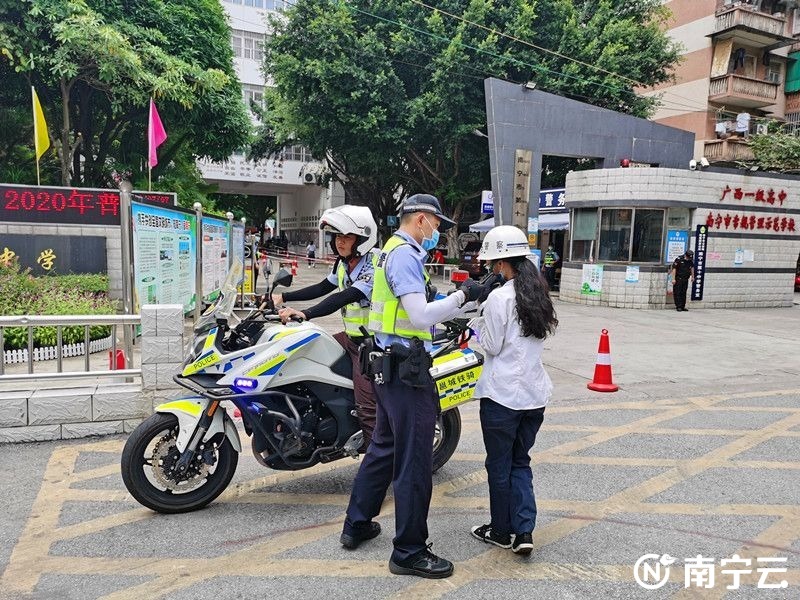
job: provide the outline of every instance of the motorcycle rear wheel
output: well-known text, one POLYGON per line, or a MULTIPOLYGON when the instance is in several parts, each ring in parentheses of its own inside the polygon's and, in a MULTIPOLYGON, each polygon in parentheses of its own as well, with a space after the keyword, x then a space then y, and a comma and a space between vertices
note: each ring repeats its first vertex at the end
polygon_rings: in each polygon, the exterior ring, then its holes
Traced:
POLYGON ((461 420, 458 408, 454 408, 442 413, 437 420, 433 452, 433 473, 437 472, 452 456, 455 451, 460 439, 461 429, 461 420))
POLYGON ((238 454, 225 436, 222 442, 215 444, 210 441, 206 443, 206 450, 212 449, 215 459, 212 471, 198 459, 193 466, 200 471, 195 479, 186 481, 189 491, 182 491, 179 484, 174 484, 175 490, 165 485, 163 490, 147 476, 149 471, 152 477, 157 469, 161 469, 154 478, 169 479, 163 468, 168 460, 173 460, 179 451, 173 448, 178 430, 178 418, 171 414, 155 413, 141 423, 129 437, 122 452, 121 469, 123 481, 130 494, 142 505, 159 513, 170 514, 190 512, 204 507, 218 497, 226 488, 234 475, 238 462, 238 454), (160 445, 167 445, 160 451, 160 445), (160 459, 156 459, 156 454, 160 454, 160 459))

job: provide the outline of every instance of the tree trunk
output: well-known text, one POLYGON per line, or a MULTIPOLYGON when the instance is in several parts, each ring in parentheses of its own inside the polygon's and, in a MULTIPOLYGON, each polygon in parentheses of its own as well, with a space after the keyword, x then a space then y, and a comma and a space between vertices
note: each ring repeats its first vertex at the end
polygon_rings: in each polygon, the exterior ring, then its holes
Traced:
POLYGON ((62 101, 62 119, 60 160, 61 166, 61 181, 63 186, 69 186, 71 183, 70 168, 70 142, 69 138, 70 130, 70 98, 71 86, 63 77, 60 82, 62 101))

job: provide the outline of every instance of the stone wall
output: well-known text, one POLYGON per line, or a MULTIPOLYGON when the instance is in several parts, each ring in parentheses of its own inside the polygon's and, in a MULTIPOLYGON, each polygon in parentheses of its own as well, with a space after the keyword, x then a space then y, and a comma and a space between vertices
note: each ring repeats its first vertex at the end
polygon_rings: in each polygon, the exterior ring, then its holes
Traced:
POLYGON ((142 308, 142 332, 141 343, 142 379, 134 383, 116 382, 93 383, 86 385, 74 381, 63 388, 49 389, 32 389, 8 392, 0 390, 0 442, 24 442, 76 438, 88 436, 130 432, 161 403, 190 392, 174 383, 172 376, 179 372, 183 358, 184 338, 184 320, 181 305, 147 305, 142 308))
MULTIPOLYGON (((695 232, 698 225, 708 225, 707 250, 703 300, 691 303, 696 308, 788 307, 792 305, 795 266, 800 252, 800 179, 781 175, 754 173, 744 175, 741 171, 727 170, 715 171, 655 168, 617 168, 569 173, 567 177, 566 202, 568 208, 689 208, 691 217, 688 229, 691 249, 695 248, 695 232), (753 261, 736 262, 738 250, 753 252, 753 261), (749 220, 746 227, 739 225, 745 217, 749 220)), ((565 267, 562 271, 561 298, 569 301, 625 307, 646 307, 672 306, 660 299, 659 285, 665 293, 668 266, 639 263, 642 270, 639 284, 624 284, 625 263, 604 263, 604 288, 599 300, 580 296, 581 263, 569 263, 569 252, 565 249, 565 267), (629 285, 636 285, 632 295, 629 285), (649 275, 643 271, 653 269, 649 275)))
POLYGON ((4 234, 47 235, 92 236, 101 236, 106 238, 107 267, 109 278, 109 294, 111 298, 118 299, 122 298, 121 245, 120 230, 119 226, 91 225, 59 225, 8 223, 0 223, 0 240, 4 234))

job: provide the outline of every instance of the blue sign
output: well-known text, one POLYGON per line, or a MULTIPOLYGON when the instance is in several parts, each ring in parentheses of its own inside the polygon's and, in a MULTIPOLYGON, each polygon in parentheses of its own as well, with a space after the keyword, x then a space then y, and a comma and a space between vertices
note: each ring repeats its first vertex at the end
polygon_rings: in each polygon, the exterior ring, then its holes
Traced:
POLYGON ((689 234, 687 230, 668 230, 667 235, 667 239, 665 255, 665 263, 670 264, 677 258, 685 253, 688 248, 689 234))
POLYGON ((567 208, 565 204, 565 188, 558 188, 554 189, 542 190, 539 195, 539 212, 566 212, 567 208))
POLYGON ((481 200, 481 213, 488 215, 494 215, 493 192, 484 190, 482 193, 481 200))

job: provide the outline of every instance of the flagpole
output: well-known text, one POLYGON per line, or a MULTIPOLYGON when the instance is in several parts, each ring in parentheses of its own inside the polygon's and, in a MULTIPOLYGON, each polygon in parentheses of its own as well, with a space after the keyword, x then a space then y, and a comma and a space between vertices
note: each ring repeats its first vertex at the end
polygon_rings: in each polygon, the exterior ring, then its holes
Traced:
POLYGON ((40 179, 39 156, 37 144, 36 109, 35 93, 35 89, 32 84, 31 89, 32 108, 34 127, 34 151, 36 162, 37 186, 40 186, 40 179))
POLYGON ((148 163, 148 191, 152 191, 152 182, 151 180, 152 176, 152 167, 149 166, 149 160, 148 163))

